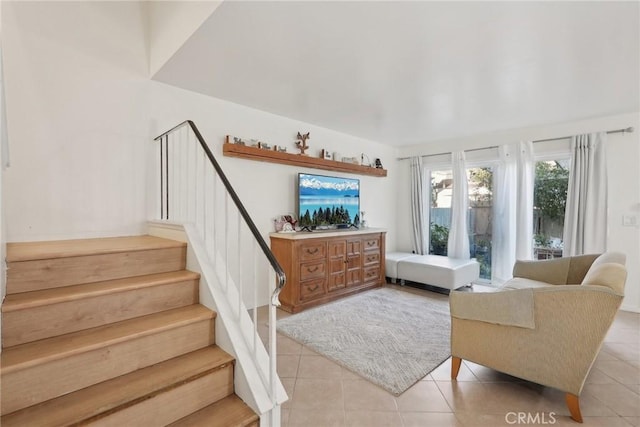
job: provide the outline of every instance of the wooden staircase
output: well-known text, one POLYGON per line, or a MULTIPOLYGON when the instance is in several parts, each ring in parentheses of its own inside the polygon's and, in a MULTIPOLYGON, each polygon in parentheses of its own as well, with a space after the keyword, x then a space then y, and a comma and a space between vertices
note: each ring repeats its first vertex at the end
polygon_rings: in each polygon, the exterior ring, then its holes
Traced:
POLYGON ((216 313, 198 304, 199 275, 185 270, 186 244, 150 236, 30 243, 9 243, 7 249, 7 295, 2 306, 1 402, 0 424, 4 427, 89 425, 112 426, 259 426, 259 417, 234 394, 234 359, 215 345, 214 326, 216 313))

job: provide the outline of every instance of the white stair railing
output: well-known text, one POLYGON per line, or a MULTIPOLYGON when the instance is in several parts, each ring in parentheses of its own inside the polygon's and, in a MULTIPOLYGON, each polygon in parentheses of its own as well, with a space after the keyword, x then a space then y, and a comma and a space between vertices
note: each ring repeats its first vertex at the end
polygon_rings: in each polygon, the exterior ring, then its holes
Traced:
MULTIPOLYGON (((280 425, 280 404, 285 398, 282 386, 276 371, 276 307, 280 305, 278 297, 286 281, 284 272, 262 236, 194 123, 188 119, 154 139, 158 142, 156 162, 159 166, 157 177, 159 185, 158 220, 183 224, 187 233, 201 252, 206 254, 208 276, 206 281, 213 294, 225 299, 224 304, 228 309, 219 310, 218 316, 225 316, 221 320, 230 330, 230 340, 243 340, 233 344, 235 348, 243 347, 251 356, 249 361, 255 365, 249 371, 258 373, 263 390, 251 390, 258 395, 266 393, 270 403, 268 408, 258 402, 256 409, 261 415, 261 424, 275 426, 280 425), (259 301, 269 300, 267 318, 263 320, 258 312, 259 301), (259 328, 265 322, 268 328, 259 328), (266 347, 261 340, 266 339, 266 347)), ((242 349, 236 353, 246 353, 242 349)))

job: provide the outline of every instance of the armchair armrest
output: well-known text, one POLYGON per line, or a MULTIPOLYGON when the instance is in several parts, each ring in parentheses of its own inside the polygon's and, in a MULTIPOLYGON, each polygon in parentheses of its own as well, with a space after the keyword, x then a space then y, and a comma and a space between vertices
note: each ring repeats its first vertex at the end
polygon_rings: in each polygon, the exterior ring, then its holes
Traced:
POLYGON ((473 320, 503 325, 535 329, 533 290, 527 289, 510 290, 492 293, 477 293, 453 291, 450 294, 450 308, 451 316, 460 319, 473 320))

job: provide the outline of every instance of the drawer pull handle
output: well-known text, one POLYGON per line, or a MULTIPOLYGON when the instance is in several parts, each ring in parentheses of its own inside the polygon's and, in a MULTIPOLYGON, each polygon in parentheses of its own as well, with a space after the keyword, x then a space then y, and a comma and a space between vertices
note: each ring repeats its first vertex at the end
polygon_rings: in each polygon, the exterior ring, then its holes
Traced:
POLYGON ((313 255, 317 253, 319 249, 316 247, 314 248, 312 249, 314 250, 308 249, 307 248, 307 253, 311 255, 313 255))
POLYGON ((319 284, 316 283, 316 284, 313 288, 307 287, 308 291, 311 292, 312 292, 318 289, 319 288, 319 284))
POLYGON ((307 268, 307 272, 312 273, 318 271, 319 267, 317 265, 312 269, 308 267, 307 268))
POLYGON ((368 241, 367 244, 368 246, 372 246, 375 245, 376 242, 374 241, 368 241))

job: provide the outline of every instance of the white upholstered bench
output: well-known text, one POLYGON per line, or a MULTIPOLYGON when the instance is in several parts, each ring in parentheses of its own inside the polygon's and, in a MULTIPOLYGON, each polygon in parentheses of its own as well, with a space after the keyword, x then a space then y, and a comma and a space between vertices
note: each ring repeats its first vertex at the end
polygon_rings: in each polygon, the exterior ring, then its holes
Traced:
POLYGON ((479 263, 474 259, 457 259, 436 255, 420 255, 398 252, 386 253, 385 266, 387 276, 391 278, 393 283, 399 278, 402 284, 406 280, 452 290, 469 284, 479 278, 479 263))

